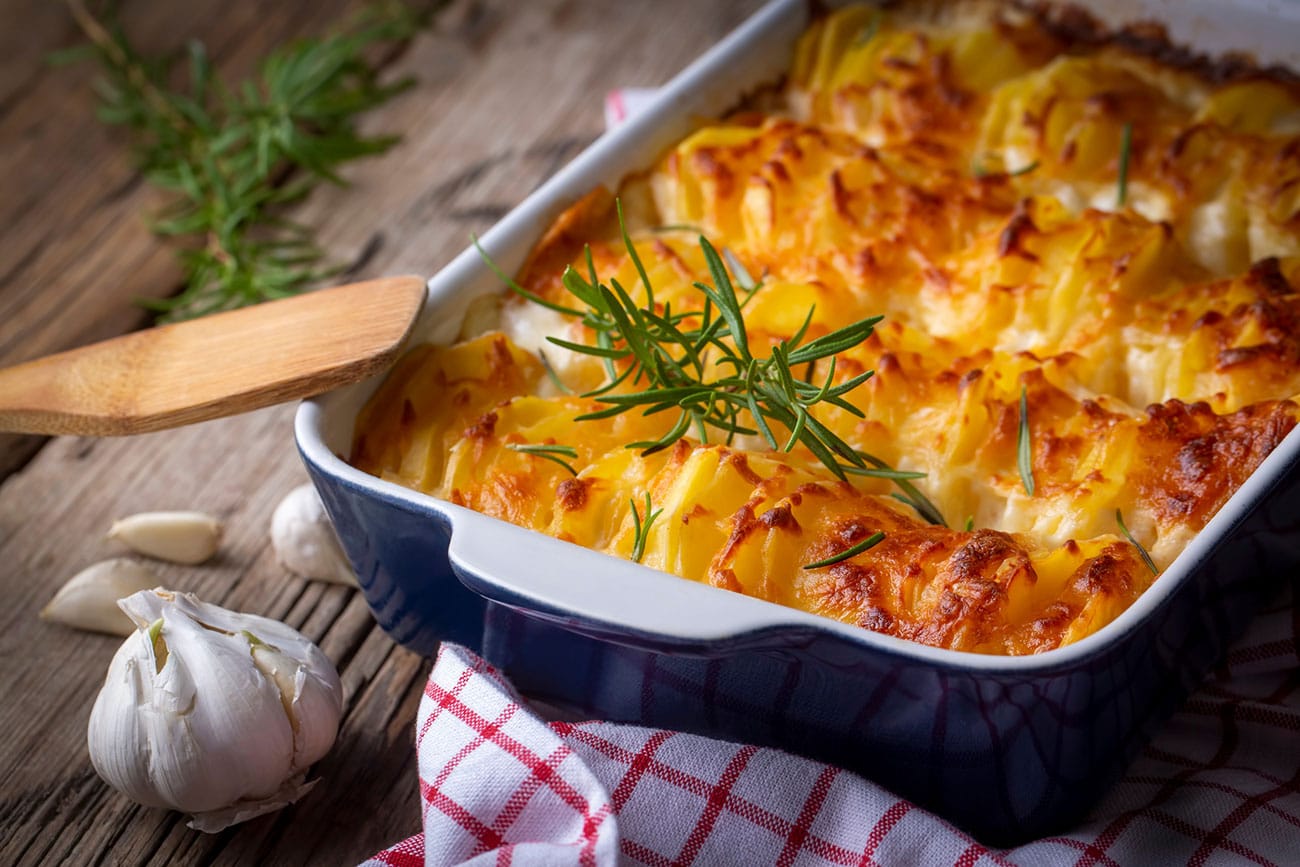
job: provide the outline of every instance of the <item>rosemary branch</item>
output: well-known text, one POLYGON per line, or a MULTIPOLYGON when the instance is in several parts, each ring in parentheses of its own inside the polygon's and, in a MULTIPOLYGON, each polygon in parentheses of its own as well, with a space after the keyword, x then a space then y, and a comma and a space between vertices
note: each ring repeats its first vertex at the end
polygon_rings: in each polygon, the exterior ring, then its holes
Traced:
POLYGON ((400 2, 378 2, 368 7, 343 31, 278 47, 262 60, 254 77, 232 88, 216 75, 202 42, 190 41, 186 53, 187 87, 172 88, 175 59, 149 58, 138 53, 117 23, 99 21, 80 0, 68 0, 69 11, 88 42, 51 60, 93 59, 100 68, 98 115, 104 122, 129 129, 137 166, 149 182, 167 192, 172 199, 151 227, 157 235, 179 239, 184 288, 175 298, 140 300, 163 320, 184 319, 293 294, 340 270, 326 263, 309 227, 284 218, 283 207, 304 197, 321 182, 343 184, 338 169, 348 161, 386 151, 398 140, 396 136, 364 136, 356 128, 356 117, 412 85, 409 79, 385 85, 365 55, 376 46, 408 40, 423 24, 424 17, 400 2))
POLYGON ((939 511, 910 481, 925 474, 897 471, 876 457, 853 448, 816 417, 814 410, 823 405, 835 406, 861 419, 865 414, 844 397, 874 374, 869 370, 836 385, 836 355, 866 340, 883 317, 868 317, 805 342, 815 311, 811 308, 799 329, 763 357, 754 353, 745 324, 744 307, 764 284, 754 280, 729 250, 721 255, 704 235, 697 237, 712 281, 693 284, 705 298, 702 310, 674 312, 669 304, 658 307, 649 277, 626 228, 621 202, 616 202, 621 238, 645 292, 645 303, 638 303, 616 278, 604 284, 597 273, 589 246, 586 250, 586 276, 567 266, 561 283, 578 304, 573 306, 550 301, 516 284, 473 239, 484 261, 513 292, 537 304, 578 319, 596 335, 593 343, 581 343, 554 337, 546 339, 561 348, 600 359, 608 376, 603 386, 582 395, 606 406, 577 417, 578 421, 604 420, 638 408, 645 415, 676 413, 675 421, 661 438, 628 444, 648 455, 669 447, 692 431, 705 444, 713 430, 729 445, 737 435, 760 435, 772 448, 788 452, 801 443, 840 480, 852 475, 891 479, 902 493, 894 495, 932 523, 945 524, 939 511), (828 363, 824 381, 814 382, 793 373, 798 368, 811 373, 822 360, 828 363), (780 441, 774 428, 785 429, 780 441))

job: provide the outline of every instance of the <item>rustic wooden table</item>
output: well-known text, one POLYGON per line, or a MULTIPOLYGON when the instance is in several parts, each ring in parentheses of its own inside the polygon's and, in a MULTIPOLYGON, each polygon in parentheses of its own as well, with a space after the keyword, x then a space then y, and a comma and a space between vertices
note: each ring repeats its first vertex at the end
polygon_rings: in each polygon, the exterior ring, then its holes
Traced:
MULTIPOLYGON (((395 645, 376 627, 360 594, 345 588, 305 582, 280 569, 268 544, 269 515, 282 496, 306 478, 292 446, 290 406, 186 429, 122 440, 0 438, 0 764, 0 864, 203 864, 352 863, 420 829, 412 725, 429 663, 395 645), (88 714, 118 640, 42 623, 36 614, 62 582, 86 565, 116 553, 102 536, 115 515, 164 508, 203 509, 227 523, 220 558, 202 567, 158 567, 166 584, 233 608, 282 619, 316 640, 341 669, 346 705, 341 734, 331 754, 313 769, 322 782, 300 804, 214 836, 190 831, 179 814, 134 806, 99 780, 90 765, 84 740, 88 714)), ((348 278, 435 270, 601 132, 601 98, 613 86, 660 84, 754 10, 758 0, 656 2, 458 0, 438 13, 430 30, 384 61, 391 76, 416 75, 419 86, 365 118, 367 129, 402 132, 402 145, 349 171, 350 188, 319 190, 295 214, 321 230, 321 240, 337 260, 351 263, 348 278)), ((78 40, 64 5, 40 0, 0 1, 0 366, 141 327, 147 318, 131 299, 169 295, 179 288, 173 252, 148 234, 144 218, 160 201, 132 170, 122 134, 95 121, 91 67, 51 68, 44 56, 78 40)), ((149 54, 175 49, 191 36, 204 40, 226 75, 241 76, 274 42, 328 28, 360 4, 354 0, 192 0, 183 4, 126 0, 118 5, 125 30, 149 54)))

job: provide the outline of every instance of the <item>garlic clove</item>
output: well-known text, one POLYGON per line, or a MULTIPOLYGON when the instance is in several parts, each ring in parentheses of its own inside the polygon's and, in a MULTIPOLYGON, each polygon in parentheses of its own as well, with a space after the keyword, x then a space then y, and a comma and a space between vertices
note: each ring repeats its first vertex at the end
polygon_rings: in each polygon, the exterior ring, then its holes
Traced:
POLYGON ((272 646, 259 643, 252 648, 253 661, 264 674, 274 681, 279 689, 282 703, 293 733, 295 766, 304 767, 326 754, 337 736, 340 707, 337 693, 318 678, 311 678, 296 660, 272 646))
POLYGON ((271 537, 278 561, 284 568, 306 578, 354 586, 358 586, 355 574, 343 550, 321 500, 313 485, 309 483, 297 487, 284 498, 273 513, 271 525, 271 537))
POLYGON ((279 690, 252 666, 249 646, 242 637, 214 631, 189 617, 173 617, 163 613, 163 634, 169 655, 156 680, 155 705, 171 716, 167 725, 184 724, 184 736, 167 729, 151 740, 152 750, 175 751, 175 760, 163 763, 163 772, 155 781, 170 802, 185 812, 195 813, 226 807, 241 799, 269 797, 292 772, 293 738, 291 726, 283 713, 279 690))
POLYGON ((130 635, 134 629, 133 623, 118 606, 117 600, 156 585, 158 581, 157 576, 144 565, 126 558, 115 558, 94 564, 79 572, 61 587, 38 615, 42 620, 59 623, 79 629, 121 636, 130 635))
POLYGON ((128 636, 113 658, 103 686, 92 709, 89 725, 88 747, 92 764, 100 777, 138 803, 153 807, 169 806, 153 790, 150 762, 140 760, 137 750, 139 744, 148 743, 145 728, 147 717, 144 713, 110 712, 110 706, 144 708, 149 694, 144 684, 152 675, 152 651, 150 638, 146 630, 139 630, 128 636), (110 694, 113 702, 105 701, 110 694))
POLYGON ((140 554, 172 562, 193 565, 206 561, 216 552, 223 527, 217 519, 205 513, 190 511, 164 511, 139 513, 114 522, 108 533, 108 538, 118 541, 140 554))
POLYGON ((304 636, 281 622, 209 605, 188 594, 156 588, 121 599, 121 607, 138 627, 117 652, 91 714, 87 738, 93 766, 109 784, 142 805, 171 807, 192 814, 195 828, 213 831, 290 803, 308 790, 302 781, 306 768, 327 753, 336 736, 342 709, 342 690, 336 670, 320 650, 304 636))

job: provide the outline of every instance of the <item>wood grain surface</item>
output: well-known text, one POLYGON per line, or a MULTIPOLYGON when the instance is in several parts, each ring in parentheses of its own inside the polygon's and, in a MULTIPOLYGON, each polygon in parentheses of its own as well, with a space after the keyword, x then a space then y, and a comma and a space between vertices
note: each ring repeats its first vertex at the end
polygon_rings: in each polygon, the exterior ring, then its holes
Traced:
MULTIPOLYGON (((301 581, 278 566, 268 544, 269 515, 282 496, 306 478, 292 446, 291 406, 181 429, 116 440, 3 438, 0 446, 0 542, 0 786, 0 864, 349 864, 418 830, 420 816, 412 725, 429 663, 396 646, 378 629, 356 591, 301 581), (345 718, 336 748, 312 772, 323 780, 301 803, 213 836, 189 831, 178 814, 134 806, 103 784, 90 767, 84 740, 89 711, 117 641, 40 622, 36 614, 61 583, 84 566, 119 552, 101 538, 113 519, 139 510, 202 509, 223 517, 227 532, 219 559, 202 567, 156 566, 161 582, 226 606, 283 619, 317 641, 339 667, 346 690, 345 718)), ((438 13, 430 30, 387 60, 392 76, 415 75, 420 85, 366 118, 365 128, 404 134, 395 151, 350 169, 348 189, 322 189, 296 209, 294 216, 321 228, 321 241, 355 280, 402 273, 430 274, 601 133, 602 96, 615 86, 660 84, 758 7, 757 0, 515 3, 504 0, 459 0, 438 13)), ((39 0, 0 0, 0 261, 0 364, 10 364, 138 328, 147 319, 130 299, 164 296, 178 289, 172 252, 149 236, 144 218, 158 200, 132 170, 120 132, 104 129, 93 117, 90 67, 49 68, 42 58, 77 38, 63 6, 39 0)), ((184 3, 126 1, 119 4, 125 28, 145 51, 170 51, 192 36, 205 40, 223 71, 238 76, 278 40, 327 28, 358 5, 350 0, 194 0, 184 3)))

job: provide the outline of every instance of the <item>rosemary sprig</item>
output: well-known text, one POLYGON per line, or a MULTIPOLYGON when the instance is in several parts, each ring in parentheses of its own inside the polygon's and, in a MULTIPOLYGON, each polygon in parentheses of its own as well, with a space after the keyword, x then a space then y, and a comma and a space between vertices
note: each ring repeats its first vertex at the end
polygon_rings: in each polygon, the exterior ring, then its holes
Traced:
POLYGON ((1122 128, 1117 187, 1117 206, 1122 207, 1126 204, 1129 168, 1131 152, 1132 124, 1126 122, 1122 128))
POLYGON ((507 443, 506 447, 513 451, 538 457, 555 463, 563 467, 571 474, 577 476, 577 471, 565 458, 577 458, 577 450, 571 446, 561 445, 539 444, 507 443))
POLYGON ((835 564, 851 558, 879 544, 887 535, 882 531, 878 531, 860 542, 833 556, 820 561, 805 565, 801 568, 808 570, 819 568, 835 564))
POLYGON ((184 319, 293 294, 339 270, 325 263, 308 226, 284 219, 283 206, 301 199, 322 181, 343 184, 338 171, 345 162, 386 151, 398 140, 395 136, 364 136, 356 130, 356 117, 410 86, 411 80, 383 84, 366 54, 377 45, 402 42, 417 32, 424 19, 398 1, 367 6, 347 30, 278 47, 260 62, 256 76, 232 88, 216 76, 203 45, 193 40, 188 47, 187 88, 173 89, 174 61, 141 56, 116 24, 99 22, 79 0, 69 0, 69 8, 89 43, 64 57, 92 57, 101 69, 99 118, 130 131, 137 165, 147 180, 173 197, 152 228, 157 235, 180 239, 184 290, 170 299, 139 301, 166 320, 184 319))
POLYGON ((910 481, 924 474, 896 471, 877 458, 854 449, 815 416, 813 410, 826 403, 861 418, 865 415, 844 396, 874 375, 870 370, 835 385, 836 355, 868 338, 882 317, 869 317, 805 342, 815 310, 810 309, 801 327, 764 357, 753 354, 742 311, 761 287, 733 255, 723 257, 702 234, 698 239, 712 282, 693 284, 706 298, 702 310, 674 312, 668 304, 659 309, 645 268, 628 233, 620 203, 616 202, 622 240, 645 292, 645 303, 637 303, 617 279, 601 282, 588 249, 586 275, 569 266, 562 275, 562 286, 579 303, 574 307, 544 299, 517 284, 473 241, 487 264, 514 293, 550 309, 579 318, 596 338, 587 344, 547 336, 553 345, 600 359, 607 372, 606 384, 582 395, 606 406, 577 417, 577 421, 602 420, 638 409, 645 415, 676 412, 676 419, 661 438, 628 444, 648 455, 669 447, 693 430, 703 444, 715 430, 729 445, 737 435, 761 435, 771 448, 788 452, 801 443, 840 480, 851 474, 892 479, 904 495, 899 497, 932 523, 944 523, 941 514, 910 481), (821 361, 827 362, 824 380, 811 382, 812 373, 821 361), (776 427, 785 429, 783 440, 777 440, 776 427), (736 283, 745 294, 739 298, 736 283))
POLYGON ((1157 567, 1149 553, 1145 548, 1132 534, 1127 527, 1123 519, 1121 510, 1117 508, 1115 514, 1116 522, 1125 538, 1136 548, 1145 564, 1149 568, 1153 575, 1158 575, 1159 571, 1157 567))
POLYGON ((637 509, 637 505, 634 499, 629 499, 634 523, 634 543, 631 555, 632 560, 639 563, 643 558, 650 528, 662 512, 662 509, 652 510, 652 504, 649 492, 645 492, 645 507, 646 511, 644 519, 637 509))
MULTIPOLYGON (((737 434, 762 435, 773 449, 792 450, 796 443, 803 443, 839 477, 844 479, 839 460, 866 470, 864 458, 817 420, 810 410, 821 402, 837 406, 861 418, 863 413, 842 397, 874 375, 870 370, 835 386, 833 356, 867 339, 880 317, 864 319, 804 344, 803 340, 813 312, 794 336, 776 345, 767 357, 755 357, 750 346, 741 304, 721 256, 703 235, 698 239, 714 284, 695 283, 707 300, 702 312, 678 314, 654 310, 652 288, 644 307, 634 302, 617 280, 594 285, 569 268, 562 279, 566 288, 587 306, 582 320, 598 334, 596 346, 549 338, 550 342, 576 352, 631 364, 606 387, 586 395, 610 406, 578 418, 582 420, 606 418, 640 407, 646 415, 677 410, 677 423, 659 440, 633 444, 648 454, 667 448, 694 428, 703 443, 708 441, 709 429, 719 430, 729 444, 737 434), (793 367, 831 358, 826 380, 817 385, 794 376, 793 367), (633 392, 609 393, 609 386, 622 380, 646 387, 633 392), (778 442, 772 428, 776 422, 790 432, 784 443, 778 442), (741 417, 748 410, 756 427, 749 427, 741 417), (718 357, 711 365, 705 363, 707 351, 718 357)), ((627 245, 634 262, 640 261, 633 246, 627 245)))
POLYGON ((1023 486, 1027 494, 1032 497, 1035 491, 1035 481, 1033 473, 1032 451, 1032 443, 1029 424, 1026 386, 1022 384, 1022 390, 1019 402, 1018 463, 1023 486))

